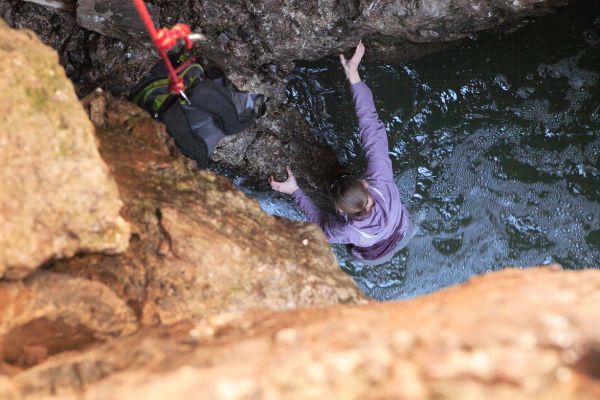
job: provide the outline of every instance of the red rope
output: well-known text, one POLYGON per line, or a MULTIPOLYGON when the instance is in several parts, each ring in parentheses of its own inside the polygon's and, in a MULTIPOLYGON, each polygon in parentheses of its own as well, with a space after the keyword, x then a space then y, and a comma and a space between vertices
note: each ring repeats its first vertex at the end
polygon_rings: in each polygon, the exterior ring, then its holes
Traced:
POLYGON ((176 45, 178 40, 183 39, 188 49, 192 49, 192 42, 189 38, 191 31, 190 27, 185 24, 177 24, 170 29, 166 28, 161 28, 158 32, 155 26, 143 0, 133 0, 134 5, 139 15, 146 27, 156 47, 168 70, 170 83, 169 89, 173 92, 179 94, 185 90, 185 85, 183 79, 178 75, 178 71, 173 66, 167 55, 167 51, 171 48, 176 45))

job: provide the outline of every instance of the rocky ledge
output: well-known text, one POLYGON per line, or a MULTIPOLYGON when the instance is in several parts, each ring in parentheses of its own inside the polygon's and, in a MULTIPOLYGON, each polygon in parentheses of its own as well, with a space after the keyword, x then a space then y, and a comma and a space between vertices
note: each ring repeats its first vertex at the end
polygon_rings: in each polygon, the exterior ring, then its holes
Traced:
POLYGON ((462 399, 504 399, 593 400, 600 396, 600 331, 597 321, 597 310, 600 303, 600 272, 593 270, 575 272, 539 268, 523 270, 507 270, 476 278, 467 284, 410 301, 357 307, 337 306, 320 309, 280 312, 257 311, 227 314, 141 331, 134 335, 80 351, 62 354, 0 382, 0 392, 8 399, 50 398, 71 399, 144 399, 191 398, 199 393, 209 399, 317 398, 427 400, 462 399))
POLYGON ((176 150, 164 128, 135 106, 97 89, 80 104, 53 54, 29 31, 16 32, 0 24, 1 79, 11 97, 0 97, 5 107, 0 112, 0 158, 4 163, 0 201, 3 280, 0 284, 0 399, 150 399, 203 397, 229 399, 272 398, 522 399, 597 399, 600 395, 600 325, 596 322, 600 303, 600 271, 562 271, 559 267, 503 271, 476 278, 463 285, 411 301, 382 304, 368 303, 348 276, 341 272, 321 231, 313 225, 279 219, 263 213, 257 203, 234 188, 230 181, 211 172, 198 170, 176 150), (27 260, 14 268, 13 255, 27 260))
POLYGON ((56 55, 29 32, 12 30, 0 24, 4 60, 0 79, 12 80, 16 103, 2 98, 8 106, 0 112, 2 175, 6 190, 0 191, 1 245, 0 271, 8 271, 5 276, 16 279, 29 274, 26 280, 0 283, 0 370, 11 374, 44 361, 49 357, 135 332, 139 327, 166 324, 228 312, 241 312, 255 308, 281 310, 366 302, 350 278, 340 270, 322 232, 314 225, 272 217, 261 211, 259 204, 236 189, 229 180, 207 171, 199 171, 178 152, 163 126, 133 104, 114 98, 100 89, 79 102, 57 62, 56 55), (35 61, 28 70, 23 54, 35 54, 35 61), (20 270, 15 267, 14 256, 28 260, 20 270), (114 226, 104 221, 114 221, 124 232, 117 237, 114 226), (48 77, 50 84, 40 88, 40 77, 48 77), (91 246, 88 237, 97 238, 101 245, 91 246), (69 244, 65 250, 56 244, 69 244), (119 252, 115 251, 115 237, 119 252))
POLYGON ((113 253, 123 252, 129 244, 129 225, 118 215, 122 204, 117 187, 98 151, 93 127, 74 93, 73 86, 58 63, 56 53, 41 43, 32 32, 14 32, 0 20, 0 84, 5 89, 0 92, 1 109, 0 114, 0 230, 0 276, 15 279, 23 278, 44 263, 63 257, 70 257, 81 251, 109 251, 113 253))
MULTIPOLYGON (((224 67, 238 87, 266 94, 270 97, 268 118, 256 127, 227 142, 217 150, 214 160, 224 167, 230 168, 264 185, 266 177, 274 171, 283 176, 286 164, 291 164, 300 176, 305 176, 312 187, 323 187, 339 170, 334 155, 324 143, 318 143, 308 132, 303 120, 286 105, 285 89, 287 76, 294 67, 294 60, 317 59, 351 49, 361 37, 369 47, 369 56, 389 62, 397 62, 416 57, 452 44, 479 31, 489 29, 514 29, 524 18, 542 15, 559 6, 566 4, 568 0, 336 0, 305 1, 289 0, 229 0, 225 1, 183 0, 177 1, 155 0, 148 3, 157 23, 168 27, 183 21, 206 34, 208 40, 195 46, 194 53, 215 61, 224 67)), ((124 94, 159 60, 148 44, 144 29, 129 2, 105 0, 78 0, 76 10, 72 1, 26 2, 19 0, 6 0, 0 4, 0 15, 13 27, 33 29, 48 44, 56 49, 69 75, 78 85, 80 94, 87 94, 98 85, 114 94, 124 94), (68 4, 67 10, 45 7, 35 3, 68 4)))

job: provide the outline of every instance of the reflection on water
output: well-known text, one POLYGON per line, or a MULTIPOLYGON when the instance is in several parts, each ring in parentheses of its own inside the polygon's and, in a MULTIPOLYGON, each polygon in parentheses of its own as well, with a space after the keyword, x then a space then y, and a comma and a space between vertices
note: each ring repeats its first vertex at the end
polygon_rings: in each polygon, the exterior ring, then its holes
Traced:
MULTIPOLYGON (((600 42, 600 13, 598 5, 591 2, 587 10, 561 9, 559 15, 542 18, 510 35, 480 35, 462 46, 398 66, 375 64, 365 66, 361 74, 373 90, 380 116, 388 130, 389 146, 397 183, 418 227, 414 240, 388 264, 373 267, 361 265, 350 258, 341 246, 335 248, 342 269, 350 274, 367 294, 381 300, 411 297, 466 280, 470 276, 510 265, 527 266, 557 261, 567 268, 600 267, 600 42)), ((333 59, 299 66, 292 78, 288 90, 290 100, 306 119, 313 133, 336 150, 341 161, 358 173, 364 168, 350 94, 341 69, 333 59)), ((271 213, 298 219, 302 217, 292 204, 273 194, 260 194, 262 207, 271 213)))

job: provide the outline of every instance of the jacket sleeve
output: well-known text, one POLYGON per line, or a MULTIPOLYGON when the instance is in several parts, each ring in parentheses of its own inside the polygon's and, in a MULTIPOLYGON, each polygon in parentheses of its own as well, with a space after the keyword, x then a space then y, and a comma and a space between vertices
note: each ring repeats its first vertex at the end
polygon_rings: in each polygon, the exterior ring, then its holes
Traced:
POLYGON ((393 180, 393 173, 391 161, 389 157, 388 148, 387 132, 383 123, 379 118, 374 103, 372 93, 368 86, 362 81, 352 85, 352 93, 357 117, 359 124, 360 138, 367 162, 367 169, 364 177, 367 179, 376 179, 393 180))
POLYGON ((301 189, 297 189, 292 195, 297 206, 305 215, 309 221, 318 225, 324 232, 327 238, 330 243, 340 243, 345 244, 352 243, 351 233, 348 224, 336 215, 324 212, 318 209, 311 200, 301 189))

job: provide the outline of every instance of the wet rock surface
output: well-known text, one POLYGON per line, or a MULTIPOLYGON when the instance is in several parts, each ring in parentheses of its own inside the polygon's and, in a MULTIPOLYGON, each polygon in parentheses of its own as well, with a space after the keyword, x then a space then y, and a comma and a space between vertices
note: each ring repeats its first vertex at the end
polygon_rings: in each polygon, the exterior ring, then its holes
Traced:
POLYGON ((0 277, 15 279, 23 278, 42 264, 55 258, 70 257, 79 252, 122 252, 127 248, 129 241, 129 225, 118 215, 122 205, 115 182, 109 175, 107 166, 99 155, 92 125, 75 95, 71 82, 66 77, 63 69, 58 65, 55 53, 44 45, 30 32, 18 32, 9 28, 0 20, 0 59, 0 85, 5 88, 0 95, 0 101, 3 105, 0 120, 0 162, 2 166, 0 173, 0 277))
MULTIPOLYGON (((478 1, 404 0, 298 2, 294 0, 234 1, 167 1, 157 0, 148 3, 163 26, 171 26, 178 22, 185 22, 207 34, 208 41, 195 45, 194 53, 222 65, 239 88, 264 93, 270 98, 268 117, 278 127, 286 124, 291 112, 285 104, 285 88, 287 76, 294 68, 294 60, 322 58, 353 47, 360 38, 366 39, 370 57, 396 62, 416 57, 439 49, 476 31, 498 27, 502 29, 514 28, 522 18, 547 13, 554 7, 566 4, 567 0, 478 1)), ((158 60, 155 52, 147 46, 147 36, 139 34, 141 26, 135 20, 133 11, 121 2, 109 0, 88 0, 79 2, 76 12, 62 11, 16 0, 9 0, 0 6, 0 14, 11 26, 31 28, 59 52, 62 64, 78 86, 79 94, 87 94, 97 85, 115 94, 125 94, 158 60)), ((304 140, 295 130, 288 141, 280 137, 282 132, 263 122, 242 137, 232 140, 217 150, 215 158, 222 167, 230 168, 263 184, 268 174, 275 172, 284 177, 285 163, 290 163, 303 175, 307 176, 310 186, 321 188, 334 177, 338 168, 332 152, 326 150, 326 143, 304 140)))
POLYGON ((311 134, 303 120, 296 110, 289 108, 282 107, 271 111, 270 115, 259 120, 257 126, 232 137, 225 138, 219 145, 211 157, 212 161, 218 165, 235 171, 264 187, 270 175, 275 174, 282 180, 286 178, 285 166, 289 165, 300 178, 303 184, 313 188, 326 188, 329 184, 341 170, 340 166, 333 151, 323 143, 319 143, 311 134))
POLYGON ((573 272, 540 268, 529 270, 506 270, 475 278, 466 284, 407 302, 369 305, 351 308, 345 306, 277 313, 261 311, 224 315, 142 331, 131 337, 116 340, 77 354, 62 354, 16 376, 4 387, 15 392, 15 398, 34 398, 45 395, 51 398, 120 399, 186 398, 193 393, 202 393, 207 398, 370 398, 423 399, 596 399, 600 391, 597 368, 600 333, 595 316, 599 301, 600 272, 593 270, 573 272))
MULTIPOLYGON (((289 71, 294 60, 314 60, 353 47, 360 38, 368 38, 374 54, 388 61, 410 58, 429 51, 428 45, 453 41, 464 38, 473 32, 498 27, 514 27, 523 17, 541 15, 558 6, 566 4, 568 0, 508 0, 471 2, 466 0, 443 1, 433 0, 408 1, 404 0, 298 2, 294 0, 232 1, 157 1, 147 2, 151 12, 164 26, 171 26, 178 22, 187 22, 196 30, 203 30, 210 39, 197 47, 208 58, 219 61, 235 72, 267 78, 279 78, 289 71)), ((87 0, 78 2, 76 14, 12 0, 8 0, 0 9, 1 14, 12 26, 32 28, 52 45, 59 45, 57 39, 62 36, 62 45, 69 44, 84 48, 83 52, 92 55, 105 45, 109 51, 124 55, 127 47, 147 45, 147 38, 132 6, 111 0, 87 0), (77 30, 74 25, 77 21, 86 29, 119 39, 126 43, 100 43, 95 36, 83 46, 76 42, 78 38, 56 32, 59 25, 68 24, 64 29, 77 30)), ((138 80, 145 71, 121 70, 112 76, 112 84, 130 74, 138 74, 132 80, 138 80)), ((126 65, 139 57, 122 59, 126 65)), ((77 71, 76 76, 85 77, 85 71, 77 71)), ((107 89, 114 91, 119 88, 108 85, 107 89)), ((96 84, 102 84, 98 79, 89 79, 96 84)), ((69 49, 57 48, 62 53, 69 49)))
MULTIPOLYGON (((131 1, 116 1, 78 0, 76 15, 78 24, 83 28, 111 37, 127 42, 131 42, 141 44, 150 44, 150 38, 145 27, 131 1)), ((147 9, 153 20, 157 23, 159 10, 151 4, 147 4, 147 9)))

